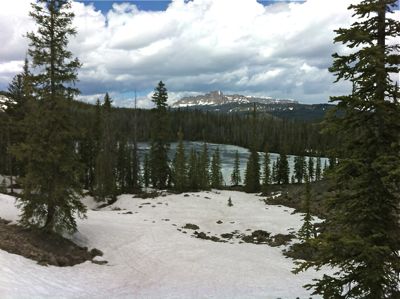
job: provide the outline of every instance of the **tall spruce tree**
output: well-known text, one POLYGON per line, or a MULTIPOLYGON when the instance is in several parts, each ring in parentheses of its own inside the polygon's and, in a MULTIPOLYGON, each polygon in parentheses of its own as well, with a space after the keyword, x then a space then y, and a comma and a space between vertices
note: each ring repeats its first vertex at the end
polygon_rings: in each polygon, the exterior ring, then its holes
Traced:
POLYGON ((128 180, 128 186, 129 192, 136 193, 140 192, 141 188, 141 180, 142 182, 140 163, 138 153, 138 147, 136 142, 135 140, 133 146, 130 146, 130 150, 129 157, 130 155, 131 165, 130 174, 128 180))
POLYGON ((305 193, 303 201, 303 207, 304 211, 303 218, 303 224, 298 233, 299 239, 300 239, 306 242, 309 241, 312 236, 313 232, 313 226, 312 221, 313 219, 311 215, 311 190, 310 181, 307 173, 305 176, 305 193))
POLYGON ((117 147, 111 117, 111 107, 112 101, 108 93, 106 93, 102 107, 102 121, 101 138, 99 152, 96 161, 96 165, 95 176, 96 180, 95 193, 95 199, 98 201, 106 201, 110 203, 116 200, 117 190, 117 180, 116 176, 117 160, 117 147))
POLYGON ((143 183, 145 188, 148 188, 150 184, 150 172, 151 172, 149 159, 149 155, 146 153, 145 152, 143 163, 143 183))
POLYGON ((6 137, 6 142, 5 142, 7 149, 4 156, 6 161, 7 168, 2 174, 8 174, 10 178, 10 192, 14 193, 14 175, 24 176, 24 164, 17 160, 13 151, 13 148, 24 141, 26 137, 26 127, 28 124, 24 121, 29 111, 31 105, 33 89, 31 73, 29 69, 29 62, 27 58, 25 59, 22 73, 15 75, 8 87, 7 100, 5 104, 6 105, 4 123, 4 130, 6 137))
POLYGON ((116 171, 116 176, 117 186, 119 193, 126 193, 130 191, 129 186, 132 175, 132 168, 131 153, 130 148, 125 138, 121 138, 117 143, 117 148, 116 171))
POLYGON ((262 189, 263 193, 267 193, 271 182, 271 178, 270 161, 270 157, 268 147, 266 146, 264 150, 264 161, 263 172, 262 189))
POLYGON ((211 168, 211 187, 214 188, 219 189, 222 187, 223 183, 223 178, 221 170, 221 166, 220 153, 219 148, 217 147, 212 157, 211 168))
POLYGON ((279 155, 279 159, 277 161, 276 180, 278 184, 289 184, 289 166, 287 156, 284 152, 279 155))
POLYGON ((245 173, 245 183, 244 190, 249 193, 259 192, 260 190, 260 173, 259 156, 257 151, 253 150, 252 150, 249 157, 245 173))
POLYGON ((231 176, 231 182, 233 186, 238 186, 241 182, 240 165, 239 153, 237 150, 235 153, 234 165, 233 170, 231 176))
POLYGON ((188 186, 189 190, 193 191, 197 191, 199 189, 199 185, 201 181, 200 176, 199 178, 200 172, 200 164, 199 166, 200 159, 198 153, 192 148, 190 152, 188 167, 188 186))
POLYGON ((208 147, 206 142, 203 143, 203 148, 201 153, 198 167, 199 175, 199 186, 200 190, 209 190, 210 188, 210 163, 209 158, 208 147))
POLYGON ((131 169, 128 186, 132 193, 136 193, 140 192, 141 188, 141 175, 140 163, 138 153, 137 134, 138 136, 137 127, 138 122, 137 109, 137 102, 136 91, 135 89, 134 111, 134 132, 133 147, 131 147, 130 157, 131 161, 131 169))
POLYGON ((314 164, 314 159, 313 157, 309 157, 307 166, 308 170, 308 178, 310 182, 312 182, 314 178, 315 173, 314 164))
POLYGON ((69 36, 77 34, 75 30, 71 25, 74 14, 70 12, 71 2, 66 0, 41 0, 32 5, 30 15, 36 23, 38 30, 27 34, 29 41, 28 55, 32 58, 33 74, 31 78, 33 83, 36 102, 31 108, 26 118, 27 138, 15 149, 18 160, 26 164, 26 171, 22 179, 23 192, 19 201, 22 209, 21 224, 29 226, 39 226, 51 231, 75 231, 77 227, 75 216, 84 216, 86 209, 80 200, 82 192, 79 180, 81 167, 75 149, 76 131, 68 111, 68 103, 78 91, 73 85, 77 79, 77 70, 80 66, 80 62, 67 48, 69 36))
POLYGON ((302 183, 304 178, 306 174, 306 161, 304 156, 296 156, 294 159, 294 175, 297 181, 297 183, 302 183))
POLYGON ((277 160, 273 161, 272 165, 271 178, 271 183, 277 183, 277 166, 279 163, 279 158, 278 156, 277 160))
POLYGON ((316 181, 320 181, 322 177, 321 159, 320 157, 317 157, 315 172, 315 179, 316 181))
POLYGON ((181 129, 180 129, 178 133, 178 144, 175 156, 173 163, 173 177, 174 189, 179 192, 184 192, 187 188, 187 169, 185 153, 185 149, 183 141, 183 133, 181 129))
POLYGON ((160 81, 155 89, 152 100, 156 107, 153 110, 151 142, 150 157, 150 170, 151 168, 150 176, 153 187, 163 189, 167 187, 167 182, 170 172, 168 157, 169 146, 168 139, 168 134, 169 122, 167 110, 167 101, 168 97, 167 90, 164 83, 160 81))
POLYGON ((260 191, 260 173, 259 156, 257 150, 258 145, 257 141, 256 128, 257 121, 256 114, 256 104, 254 104, 252 119, 252 128, 251 141, 250 154, 247 165, 245 173, 245 182, 244 190, 247 192, 252 193, 260 191))
POLYGON ((84 187, 89 190, 92 195, 94 195, 95 186, 96 182, 95 174, 96 170, 96 161, 100 151, 102 135, 102 109, 100 99, 97 99, 96 102, 94 114, 94 117, 90 119, 90 127, 86 129, 86 134, 84 134, 84 139, 82 142, 81 159, 83 164, 85 168, 84 173, 84 187))
POLYGON ((399 119, 400 111, 398 86, 390 79, 390 74, 398 74, 400 57, 398 53, 400 47, 394 40, 399 39, 400 23, 389 16, 396 5, 397 0, 364 0, 349 7, 358 19, 349 28, 336 30, 337 36, 334 40, 348 46, 352 50, 344 55, 334 54, 334 61, 331 71, 335 73, 338 80, 347 80, 353 82, 353 90, 350 95, 334 97, 330 100, 338 102, 337 109, 340 113, 332 114, 330 120, 332 133, 341 134, 343 142, 336 149, 341 162, 330 172, 337 189, 336 196, 332 198, 328 216, 325 222, 325 229, 314 242, 320 251, 316 259, 303 264, 299 270, 314 267, 330 266, 338 270, 331 274, 326 274, 308 286, 314 288, 314 294, 319 294, 326 298, 362 298, 366 299, 385 298, 399 298, 400 246, 399 204, 400 200, 400 124, 399 119))

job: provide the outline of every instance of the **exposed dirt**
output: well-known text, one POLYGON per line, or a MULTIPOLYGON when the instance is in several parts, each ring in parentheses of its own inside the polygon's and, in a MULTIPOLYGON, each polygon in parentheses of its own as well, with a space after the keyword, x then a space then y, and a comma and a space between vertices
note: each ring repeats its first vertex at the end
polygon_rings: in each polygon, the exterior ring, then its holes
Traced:
POLYGON ((288 245, 291 241, 291 240, 295 238, 295 235, 291 234, 283 234, 271 235, 269 232, 261 230, 256 230, 250 235, 246 235, 242 237, 242 240, 247 243, 260 244, 266 244, 272 247, 274 247, 284 245, 288 245))
MULTIPOLYGON (((290 207, 296 209, 297 212, 303 212, 303 201, 305 193, 305 184, 290 184, 288 185, 271 185, 268 192, 266 202, 268 204, 282 205, 290 207), (281 196, 275 196, 277 192, 281 192, 281 196)), ((334 189, 331 181, 325 179, 321 181, 311 183, 311 213, 322 218, 326 218, 327 208, 327 203, 328 199, 334 195, 334 189)))
POLYGON ((10 253, 17 254, 36 261, 41 265, 67 266, 71 266, 82 263, 86 261, 90 261, 96 256, 102 256, 103 254, 99 249, 93 249, 90 251, 85 247, 80 247, 71 241, 60 236, 54 233, 47 232, 43 230, 30 228, 31 229, 24 228, 18 225, 11 224, 7 221, 0 218, 0 249, 4 250, 10 253))

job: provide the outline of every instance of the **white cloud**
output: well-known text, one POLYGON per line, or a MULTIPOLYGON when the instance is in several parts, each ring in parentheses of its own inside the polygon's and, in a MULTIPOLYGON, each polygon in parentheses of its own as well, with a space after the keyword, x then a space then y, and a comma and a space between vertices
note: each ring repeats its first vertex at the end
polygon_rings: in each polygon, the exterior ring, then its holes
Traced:
MULTIPOLYGON (((87 100, 92 94, 94 99, 107 91, 114 95, 118 105, 129 105, 130 101, 124 96, 136 89, 141 92, 150 93, 159 80, 165 81, 170 92, 170 102, 184 94, 220 89, 227 93, 232 92, 254 95, 268 95, 280 98, 293 98, 305 102, 318 102, 327 101, 329 96, 345 92, 346 84, 333 84, 334 77, 326 70, 331 64, 331 54, 341 48, 333 43, 334 29, 348 26, 352 20, 347 7, 353 0, 308 0, 304 3, 279 3, 265 7, 255 0, 196 0, 190 1, 174 0, 164 12, 139 11, 136 5, 118 2, 105 16, 90 3, 73 2, 73 10, 76 15, 74 22, 79 34, 71 40, 70 48, 83 64, 79 74, 79 86, 87 100)), ((0 14, 0 24, 2 32, 0 36, 0 89, 4 89, 11 77, 17 72, 16 66, 20 66, 26 52, 27 42, 23 37, 26 31, 34 29, 34 25, 28 16, 29 0, 17 0, 4 5, 0 14)), ((152 106, 148 96, 140 99, 140 106, 152 106)))

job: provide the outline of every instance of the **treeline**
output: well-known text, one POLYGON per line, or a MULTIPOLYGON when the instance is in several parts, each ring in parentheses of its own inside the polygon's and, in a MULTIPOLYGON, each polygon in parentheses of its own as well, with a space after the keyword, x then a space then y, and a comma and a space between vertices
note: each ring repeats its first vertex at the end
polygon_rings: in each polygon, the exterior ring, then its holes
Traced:
MULTIPOLYGON (((167 113, 170 120, 169 127, 165 133, 168 141, 173 142, 177 140, 177 132, 181 129, 186 141, 204 141, 212 143, 230 144, 249 148, 254 141, 250 131, 254 126, 251 113, 247 115, 232 113, 226 113, 206 112, 198 110, 180 109, 173 109, 167 108, 167 113)), ((297 155, 327 156, 329 151, 338 139, 334 136, 330 136, 326 134, 321 134, 322 124, 300 121, 275 118, 263 113, 257 113, 258 117, 255 123, 257 150, 262 151, 267 144, 271 152, 284 152, 297 155)), ((150 141, 152 124, 151 120, 152 110, 113 107, 111 111, 111 120, 117 133, 117 138, 126 139, 133 142, 135 136, 134 126, 137 121, 136 137, 138 142, 150 141)), ((75 120, 84 132, 90 130, 90 124, 95 117, 95 106, 77 101, 71 103, 71 112, 75 120)))

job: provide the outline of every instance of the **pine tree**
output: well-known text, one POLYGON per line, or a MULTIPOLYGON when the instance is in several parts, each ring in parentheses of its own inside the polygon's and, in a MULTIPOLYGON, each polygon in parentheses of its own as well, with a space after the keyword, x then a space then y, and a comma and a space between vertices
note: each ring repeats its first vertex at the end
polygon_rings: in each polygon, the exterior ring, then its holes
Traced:
POLYGON ((315 171, 315 179, 316 181, 320 181, 322 177, 321 160, 321 159, 319 156, 317 159, 315 171))
POLYGON ((188 167, 188 188, 192 191, 196 191, 199 189, 199 185, 201 181, 201 179, 199 176, 201 171, 200 170, 200 159, 198 153, 192 148, 190 153, 188 167))
POLYGON ((131 153, 126 140, 123 137, 117 144, 117 150, 116 173, 116 179, 118 187, 119 193, 125 193, 129 192, 129 180, 131 176, 131 153))
POLYGON ((313 181, 315 172, 314 167, 314 159, 313 157, 309 157, 308 162, 308 178, 311 183, 313 181))
POLYGON ((279 161, 279 156, 275 162, 274 160, 272 164, 271 181, 273 183, 277 183, 277 165, 279 161))
POLYGON ((188 169, 188 187, 190 190, 195 191, 199 190, 199 183, 201 180, 199 176, 200 174, 200 168, 199 170, 201 163, 200 158, 198 154, 193 147, 190 152, 189 158, 188 169))
POLYGON ((141 191, 141 175, 140 163, 138 153, 137 134, 138 136, 137 127, 138 120, 137 111, 137 102, 136 91, 135 89, 134 110, 134 135, 133 146, 130 155, 132 163, 131 164, 131 174, 129 180, 129 189, 130 189, 132 193, 137 193, 141 191))
POLYGON ((199 186, 200 190, 209 190, 210 188, 210 164, 209 159, 208 148, 207 143, 204 142, 203 147, 203 149, 200 156, 199 167, 198 172, 199 170, 199 186))
POLYGON ((399 119, 400 105, 398 101, 399 89, 390 78, 390 74, 399 74, 399 43, 386 43, 390 39, 399 39, 400 23, 387 15, 396 7, 396 0, 364 0, 349 7, 358 19, 349 28, 336 30, 337 36, 334 41, 343 43, 353 50, 344 55, 334 54, 334 61, 331 71, 335 73, 338 80, 350 80, 353 85, 353 92, 349 95, 334 97, 330 100, 338 102, 337 109, 330 116, 330 128, 333 134, 340 134, 342 142, 338 145, 337 152, 340 162, 331 172, 337 191, 329 206, 328 214, 323 231, 319 234, 315 242, 319 252, 315 260, 304 263, 299 270, 311 267, 319 268, 328 266, 336 269, 334 274, 326 274, 308 287, 314 288, 314 294, 319 294, 326 298, 362 298, 366 299, 385 298, 399 298, 400 246, 399 204, 400 200, 400 143, 399 139, 400 125, 399 119))
POLYGON ((265 147, 264 154, 264 163, 263 172, 262 189, 263 193, 267 194, 269 186, 271 182, 270 160, 270 156, 268 151, 268 147, 265 147))
POLYGON ((1 181, 0 186, 0 193, 6 194, 8 193, 6 180, 4 177, 1 181))
POLYGON ((229 197, 228 202, 228 206, 230 207, 234 206, 233 205, 231 198, 232 197, 229 197))
POLYGON ((160 81, 155 89, 152 100, 156 107, 153 109, 152 130, 150 156, 150 166, 151 170, 150 174, 153 187, 160 189, 163 189, 167 187, 167 182, 170 172, 168 157, 169 146, 168 139, 168 130, 169 124, 167 109, 167 101, 168 97, 167 90, 164 83, 160 81))
POLYGON ((131 148, 130 154, 131 166, 130 176, 128 182, 128 187, 130 191, 131 192, 135 194, 136 193, 140 192, 141 188, 141 179, 140 172, 141 174, 140 163, 138 153, 138 147, 136 142, 136 140, 131 148))
POLYGON ((73 85, 77 78, 77 70, 80 66, 78 59, 73 59, 72 54, 67 48, 69 36, 76 34, 76 30, 70 26, 74 15, 69 10, 71 6, 70 2, 66 0, 40 0, 38 4, 32 4, 32 10, 30 14, 38 26, 38 32, 26 34, 30 41, 28 53, 32 60, 33 67, 36 71, 31 77, 33 83, 36 102, 31 108, 29 114, 26 118, 27 127, 26 138, 16 149, 16 155, 21 163, 26 163, 26 172, 22 180, 23 188, 20 204, 22 210, 21 223, 28 226, 41 226, 48 230, 59 231, 76 231, 75 215, 84 216, 86 209, 80 200, 82 189, 79 181, 81 168, 75 149, 75 130, 67 109, 67 104, 78 91, 73 85))
POLYGON ((84 165, 84 176, 83 178, 84 188, 89 190, 92 195, 94 195, 95 186, 96 182, 95 174, 96 170, 96 161, 99 154, 101 144, 102 132, 102 109, 101 104, 99 99, 97 98, 94 112, 94 116, 89 120, 89 126, 86 131, 83 135, 83 139, 80 144, 81 148, 80 149, 81 161, 84 165))
POLYGON ((5 115, 5 126, 7 150, 6 150, 5 155, 7 163, 7 169, 4 173, 8 174, 10 178, 10 190, 12 194, 14 191, 14 175, 24 176, 24 163, 22 163, 16 159, 13 149, 16 145, 22 143, 26 137, 26 127, 28 125, 24 120, 29 112, 30 104, 32 100, 33 87, 32 84, 32 75, 29 69, 29 63, 27 57, 25 60, 22 73, 16 75, 9 84, 7 98, 8 100, 5 104, 7 107, 5 115))
POLYGON ((306 174, 306 164, 305 157, 303 156, 296 156, 294 159, 294 174, 297 181, 297 183, 302 183, 304 178, 306 174))
POLYGON ((249 193, 260 192, 260 173, 259 156, 257 150, 257 146, 256 125, 257 121, 256 116, 256 104, 254 104, 254 107, 252 119, 252 133, 253 131, 251 143, 250 154, 247 165, 245 173, 245 183, 244 190, 249 193))
POLYGON ((146 189, 147 188, 148 188, 150 184, 150 167, 149 156, 147 153, 144 155, 143 168, 143 183, 146 189))
POLYGON ((102 122, 101 139, 99 153, 96 159, 96 168, 95 177, 96 179, 95 196, 96 201, 106 201, 110 203, 116 200, 117 190, 117 180, 116 176, 117 160, 117 154, 116 149, 117 149, 111 117, 111 107, 112 101, 108 93, 106 93, 102 107, 102 122))
POLYGON ((313 226, 312 221, 313 219, 311 215, 310 205, 311 197, 311 192, 310 181, 308 176, 306 173, 305 178, 305 195, 303 203, 304 214, 303 217, 303 224, 298 233, 299 239, 308 242, 312 236, 313 230, 313 226))
POLYGON ((252 150, 249 157, 245 173, 245 183, 244 190, 249 193, 259 192, 260 190, 260 169, 258 152, 254 150, 252 150))
POLYGON ((175 157, 174 159, 173 168, 173 175, 174 189, 179 192, 184 192, 187 188, 188 183, 187 182, 187 169, 185 153, 185 148, 183 142, 183 133, 181 129, 178 133, 178 144, 175 157))
POLYGON ((329 164, 328 168, 329 170, 333 170, 335 167, 337 163, 337 158, 333 157, 329 157, 329 164))
POLYGON ((277 161, 276 180, 278 184, 289 184, 289 166, 288 162, 287 155, 283 153, 281 153, 278 160, 277 161))
POLYGON ((325 172, 329 169, 328 162, 329 161, 325 160, 323 171, 323 174, 325 174, 325 172))
POLYGON ((221 167, 220 156, 219 148, 217 147, 212 157, 211 168, 211 187, 216 189, 220 189, 221 188, 223 183, 223 179, 221 171, 221 167))
POLYGON ((240 166, 239 153, 237 150, 235 153, 234 165, 233 170, 231 176, 231 182, 233 186, 238 186, 241 182, 240 166))

